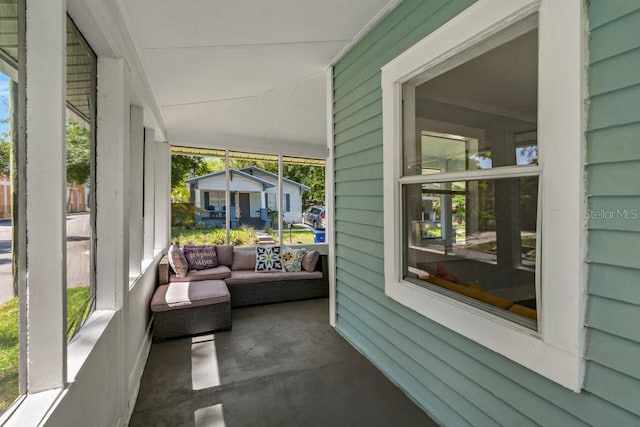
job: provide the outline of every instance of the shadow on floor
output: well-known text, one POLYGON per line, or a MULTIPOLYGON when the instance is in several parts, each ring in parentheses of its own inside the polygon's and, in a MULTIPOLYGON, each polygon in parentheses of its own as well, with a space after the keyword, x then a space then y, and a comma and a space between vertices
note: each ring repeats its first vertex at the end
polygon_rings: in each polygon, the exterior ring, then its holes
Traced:
POLYGON ((233 309, 233 330, 200 337, 180 339, 153 345, 145 368, 136 405, 129 426, 241 427, 248 426, 433 426, 437 425, 408 398, 328 325, 328 299, 304 301, 233 309))

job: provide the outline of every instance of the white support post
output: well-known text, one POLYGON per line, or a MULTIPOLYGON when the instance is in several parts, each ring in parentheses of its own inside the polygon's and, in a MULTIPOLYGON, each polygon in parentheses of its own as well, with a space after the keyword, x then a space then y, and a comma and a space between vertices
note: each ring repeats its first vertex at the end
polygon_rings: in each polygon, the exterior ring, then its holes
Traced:
POLYGON ((225 215, 226 242, 228 246, 230 243, 230 194, 230 185, 229 154, 229 150, 225 150, 225 204, 226 208, 225 215))
POLYGON ((26 198, 27 244, 26 251, 28 274, 26 285, 27 291, 20 296, 22 304, 26 305, 27 323, 28 330, 20 332, 26 336, 27 393, 33 393, 65 386, 66 378, 66 139, 65 119, 66 89, 65 53, 66 49, 66 2, 62 0, 27 0, 27 22, 38 23, 26 27, 26 58, 20 58, 28 64, 26 75, 26 151, 27 159, 22 166, 26 167, 26 198))
POLYGON ((326 74, 326 88, 327 94, 326 98, 327 124, 327 156, 325 165, 325 213, 327 217, 325 235, 325 239, 328 246, 328 255, 329 307, 329 322, 332 327, 336 327, 337 317, 336 284, 336 259, 335 236, 334 178, 334 133, 333 110, 333 67, 328 67, 326 74))
POLYGON ((132 284, 136 277, 140 276, 143 253, 143 205, 144 161, 143 157, 144 153, 144 110, 140 107, 132 105, 130 108, 130 169, 129 192, 130 213, 129 230, 130 234, 129 245, 130 249, 129 264, 129 283, 132 284))
POLYGON ((283 218, 283 179, 283 157, 281 153, 278 157, 278 178, 277 199, 278 215, 277 219, 278 223, 278 244, 282 246, 283 238, 283 232, 282 228, 283 218))
POLYGON ((96 281, 96 309, 118 310, 125 306, 125 291, 128 287, 129 247, 129 197, 128 193, 129 175, 129 108, 127 104, 125 80, 125 65, 123 60, 100 57, 98 61, 98 115, 96 153, 96 189, 95 193, 97 209, 96 220, 97 246, 96 281))
POLYGON ((170 235, 170 182, 170 151, 169 144, 165 142, 158 142, 155 147, 155 229, 154 246, 155 252, 165 250, 168 246, 170 235))
POLYGON ((145 129, 144 138, 144 223, 144 246, 143 257, 145 261, 153 260, 155 216, 155 134, 154 129, 145 129))

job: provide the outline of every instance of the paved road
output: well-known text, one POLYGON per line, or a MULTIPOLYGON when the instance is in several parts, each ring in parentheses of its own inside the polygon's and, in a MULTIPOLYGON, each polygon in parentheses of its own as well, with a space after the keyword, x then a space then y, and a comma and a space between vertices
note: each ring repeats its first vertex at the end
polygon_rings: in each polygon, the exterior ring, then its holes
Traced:
MULTIPOLYGON (((89 273, 90 259, 90 241, 89 214, 77 214, 67 216, 67 283, 69 287, 87 286, 89 283, 90 271, 89 273)), ((0 221, 0 305, 13 296, 11 240, 12 238, 12 227, 9 221, 0 221)))

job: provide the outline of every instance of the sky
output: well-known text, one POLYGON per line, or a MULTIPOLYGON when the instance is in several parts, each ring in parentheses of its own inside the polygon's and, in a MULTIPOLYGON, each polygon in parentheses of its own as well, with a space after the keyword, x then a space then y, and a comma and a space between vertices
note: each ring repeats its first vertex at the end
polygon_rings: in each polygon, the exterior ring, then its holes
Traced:
POLYGON ((10 92, 9 94, 10 81, 9 77, 3 73, 0 72, 0 135, 4 133, 9 130, 9 123, 6 119, 10 116, 9 106, 9 100, 10 92))

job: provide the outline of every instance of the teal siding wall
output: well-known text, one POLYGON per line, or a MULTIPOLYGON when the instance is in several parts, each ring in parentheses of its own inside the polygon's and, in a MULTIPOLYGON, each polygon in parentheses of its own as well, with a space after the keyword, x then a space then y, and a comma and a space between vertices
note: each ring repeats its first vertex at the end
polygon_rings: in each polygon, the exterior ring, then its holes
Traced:
POLYGON ((589 223, 589 289, 586 382, 583 392, 576 394, 443 327, 390 300, 384 294, 383 261, 382 117, 380 67, 473 3, 469 0, 405 0, 337 63, 334 72, 335 181, 338 331, 442 424, 451 426, 530 425, 564 426, 579 425, 625 426, 640 425, 640 257, 640 219, 631 219, 636 209, 640 215, 640 38, 636 36, 640 23, 640 1, 591 1, 589 6, 591 63, 589 77, 591 100, 588 139, 588 187, 590 209, 627 209, 630 217, 589 223))

